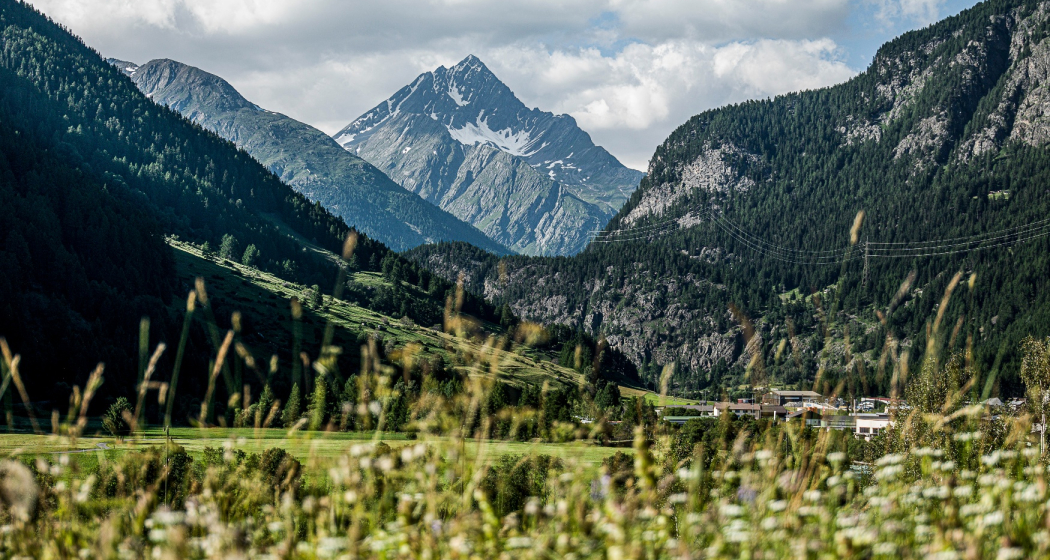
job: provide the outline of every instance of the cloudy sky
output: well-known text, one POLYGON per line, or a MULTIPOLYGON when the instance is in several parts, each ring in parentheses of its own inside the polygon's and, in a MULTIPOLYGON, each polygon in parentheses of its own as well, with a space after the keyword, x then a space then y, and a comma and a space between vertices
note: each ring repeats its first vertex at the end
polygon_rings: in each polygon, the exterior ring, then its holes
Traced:
POLYGON ((718 105, 841 82, 866 67, 880 44, 907 30, 923 26, 975 4, 975 0, 579 0, 572 2, 557 0, 29 0, 36 7, 71 29, 105 55, 140 63, 157 58, 172 58, 222 76, 253 102, 333 133, 424 72, 475 53, 529 106, 574 116, 582 127, 625 164, 643 171, 656 145, 693 114, 718 105))

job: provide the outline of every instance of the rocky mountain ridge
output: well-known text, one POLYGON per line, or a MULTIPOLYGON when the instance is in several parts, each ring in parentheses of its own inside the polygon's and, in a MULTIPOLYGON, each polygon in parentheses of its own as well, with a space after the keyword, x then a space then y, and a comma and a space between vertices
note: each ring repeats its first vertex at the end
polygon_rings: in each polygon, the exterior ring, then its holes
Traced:
POLYGON ((156 102, 168 107, 244 149, 288 184, 367 234, 400 251, 425 243, 441 241, 465 241, 498 253, 507 253, 505 248, 489 239, 475 228, 402 188, 369 163, 347 152, 321 131, 276 112, 268 111, 244 98, 232 85, 219 77, 194 67, 170 60, 154 60, 140 66, 111 58, 109 62, 128 74, 139 89, 156 102))

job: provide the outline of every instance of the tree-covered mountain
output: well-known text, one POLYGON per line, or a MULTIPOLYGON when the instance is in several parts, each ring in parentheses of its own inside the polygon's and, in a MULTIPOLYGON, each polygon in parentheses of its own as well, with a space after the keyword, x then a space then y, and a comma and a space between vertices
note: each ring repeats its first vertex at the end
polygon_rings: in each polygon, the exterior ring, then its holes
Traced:
MULTIPOLYGON (((217 258, 245 262, 298 285, 330 287, 338 272, 331 253, 339 254, 351 230, 344 221, 292 189, 237 146, 145 97, 127 76, 72 35, 21 1, 0 0, 0 333, 22 357, 21 372, 35 399, 68 397, 64 384, 81 384, 98 361, 105 361, 108 394, 134 391, 140 316, 152 318, 150 349, 159 341, 176 342, 189 286, 176 284, 171 253, 164 235, 211 247, 217 258)), ((360 234, 349 269, 383 271, 430 297, 425 307, 414 295, 411 312, 429 319, 440 315, 453 286, 408 263, 378 242, 360 234)), ((398 291, 370 295, 395 312, 405 308, 406 295, 398 291)), ((468 297, 466 305, 483 318, 498 320, 494 309, 468 297)), ((206 342, 196 348, 195 359, 206 359, 210 352, 206 342)), ((170 371, 172 352, 166 353, 162 365, 170 371)), ((217 318, 228 326, 229 316, 217 318)))
POLYGON ((455 66, 427 72, 337 133, 334 138, 346 149, 379 167, 405 187, 476 227, 503 244, 521 253, 555 255, 574 254, 585 246, 588 232, 602 228, 633 192, 643 174, 625 167, 579 128, 572 117, 527 108, 477 57, 469 56, 455 66))
POLYGON ((222 78, 194 67, 170 60, 154 60, 140 66, 110 58, 113 64, 127 73, 142 92, 154 101, 177 111, 190 120, 228 140, 243 149, 291 186, 359 230, 397 250, 404 250, 424 243, 442 241, 464 241, 501 254, 508 252, 505 248, 489 239, 477 229, 404 189, 366 161, 342 149, 331 137, 312 127, 281 114, 263 109, 247 100, 222 78))
POLYGON ((1018 395, 1019 340, 1026 335, 1050 335, 1050 149, 1050 95, 1050 4, 1036 1, 992 0, 924 29, 911 32, 881 47, 868 70, 840 85, 706 111, 690 119, 657 148, 641 186, 585 252, 570 259, 497 258, 457 244, 423 247, 410 255, 441 273, 466 270, 472 286, 497 302, 507 302, 524 318, 577 325, 605 337, 653 376, 665 364, 676 363, 681 384, 697 389, 744 382, 813 385, 828 392, 839 385, 850 393, 887 394, 896 359, 918 368, 935 327, 948 349, 961 350, 972 340, 977 396, 986 387, 1018 395), (942 310, 943 295, 953 289, 942 310))

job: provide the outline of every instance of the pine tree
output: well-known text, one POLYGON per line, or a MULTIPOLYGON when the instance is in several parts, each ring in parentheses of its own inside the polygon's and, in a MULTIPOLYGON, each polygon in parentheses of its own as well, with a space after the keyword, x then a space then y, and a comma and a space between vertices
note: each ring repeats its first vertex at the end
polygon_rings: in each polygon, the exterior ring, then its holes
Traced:
POLYGON ((595 404, 602 410, 611 412, 620 407, 621 401, 621 395, 618 384, 613 383, 604 383, 595 398, 595 404))
POLYGON ((341 403, 348 403, 352 405, 357 403, 358 398, 358 388, 357 384, 358 380, 356 375, 352 375, 346 380, 340 399, 341 403))
POLYGON ((486 414, 496 414, 507 405, 507 401, 506 394, 502 383, 497 381, 493 385, 486 402, 485 411, 486 414))
POLYGON ((282 262, 282 272, 285 278, 289 279, 294 278, 298 269, 296 263, 287 259, 282 262))
POLYGON ((260 251, 256 247, 254 244, 249 244, 245 250, 242 257, 241 263, 246 266, 254 266, 254 264, 260 255, 260 251))
POLYGON ((517 322, 516 318, 513 313, 513 312, 508 304, 504 304, 501 308, 500 315, 500 325, 505 328, 509 328, 514 326, 517 322))
POLYGON ((387 426, 390 431, 401 431, 405 427, 409 420, 408 395, 408 387, 403 380, 398 380, 393 389, 395 396, 391 398, 388 406, 386 415, 387 419, 387 426))
POLYGON ((308 409, 309 425, 309 430, 318 430, 323 428, 324 424, 328 417, 327 403, 328 397, 328 387, 323 377, 317 379, 308 409))
POLYGON ((274 395, 268 383, 264 388, 261 394, 258 402, 254 405, 256 409, 255 417, 254 421, 257 426, 262 426, 266 424, 266 422, 274 403, 274 395))
POLYGON ((315 284, 311 287, 310 298, 310 306, 315 309, 320 309, 323 304, 323 296, 319 285, 315 284))
POLYGON ((300 389, 297 383, 294 383, 291 392, 282 415, 282 421, 285 427, 292 427, 298 421, 302 414, 301 405, 300 389))
POLYGON ((238 244, 236 239, 233 235, 225 234, 222 238, 219 251, 219 255, 222 259, 229 260, 233 260, 237 252, 237 246, 238 244))

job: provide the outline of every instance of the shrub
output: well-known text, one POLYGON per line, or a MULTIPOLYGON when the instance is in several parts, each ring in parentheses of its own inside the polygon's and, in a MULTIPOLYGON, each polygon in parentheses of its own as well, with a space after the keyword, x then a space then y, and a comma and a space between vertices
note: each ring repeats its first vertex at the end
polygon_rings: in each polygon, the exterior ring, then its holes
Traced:
POLYGON ((525 456, 515 455, 505 455, 498 458, 489 468, 480 486, 496 513, 501 517, 522 509, 528 498, 536 497, 543 501, 547 498, 547 482, 551 475, 562 469, 561 461, 548 455, 525 456))
POLYGON ((132 415, 132 408, 128 400, 124 397, 119 397, 107 410, 102 420, 103 426, 111 435, 120 440, 130 433, 131 427, 125 417, 132 415))
POLYGON ((174 444, 168 444, 167 450, 163 447, 151 447, 145 450, 126 453, 120 456, 118 460, 99 464, 93 473, 96 479, 95 492, 100 497, 133 497, 143 490, 155 493, 161 502, 173 507, 181 507, 187 495, 193 458, 182 447, 174 444))
POLYGON ((272 448, 263 452, 259 464, 259 470, 267 482, 274 488, 283 492, 299 487, 302 467, 300 462, 281 448, 272 448))

